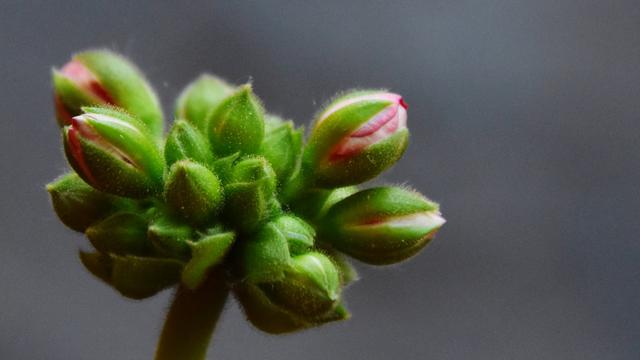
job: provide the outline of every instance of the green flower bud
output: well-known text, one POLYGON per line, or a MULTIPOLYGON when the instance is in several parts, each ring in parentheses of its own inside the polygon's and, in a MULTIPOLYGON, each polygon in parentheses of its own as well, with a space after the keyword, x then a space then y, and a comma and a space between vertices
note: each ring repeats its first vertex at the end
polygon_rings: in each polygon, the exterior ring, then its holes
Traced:
POLYGON ((177 213, 192 224, 202 224, 213 221, 221 209, 224 201, 222 185, 216 175, 204 166, 187 160, 183 160, 175 163, 171 168, 165 186, 165 198, 168 205, 177 213))
POLYGON ((244 85, 236 92, 227 98, 208 116, 209 136, 210 142, 213 148, 218 155, 224 156, 239 152, 246 154, 254 154, 259 148, 264 136, 264 112, 261 103, 253 93, 250 85, 244 85))
POLYGON ((204 236, 196 242, 187 242, 191 249, 192 257, 185 267, 182 273, 182 283, 190 289, 195 289, 203 283, 210 270, 221 263, 231 248, 235 241, 235 234, 231 232, 209 234, 204 236))
POLYGON ((234 88, 224 80, 216 76, 208 74, 203 74, 185 88, 177 100, 175 113, 176 117, 185 119, 192 124, 198 129, 204 133, 207 131, 207 115, 221 104, 223 100, 233 93, 234 88))
POLYGON ((319 317, 333 310, 338 303, 341 291, 339 271, 328 257, 320 253, 312 252, 294 257, 291 262, 291 266, 286 272, 283 280, 260 284, 259 286, 274 304, 304 318, 310 318, 319 317))
POLYGON ((183 264, 177 260, 157 258, 130 256, 120 256, 111 254, 79 252, 80 258, 84 266, 93 274, 113 287, 124 296, 134 299, 143 299, 154 295, 160 291, 176 284, 179 280, 183 264))
POLYGON ((350 315, 346 309, 340 305, 336 306, 333 310, 326 313, 319 317, 305 318, 291 312, 271 302, 268 296, 257 286, 246 282, 238 284, 233 290, 236 297, 240 303, 248 320, 257 328, 271 334, 278 334, 289 333, 321 325, 328 322, 348 319, 350 315))
POLYGON ((400 262, 412 256, 428 244, 445 221, 440 215, 438 204, 428 200, 418 193, 397 187, 380 187, 361 191, 346 198, 335 204, 321 221, 322 240, 329 243, 339 250, 363 262, 379 265, 400 262))
POLYGON ((246 281, 255 284, 273 281, 284 278, 285 271, 290 267, 291 261, 288 242, 286 237, 274 223, 268 223, 255 234, 244 242, 240 253, 241 258, 242 278, 246 281))
POLYGON ((283 183, 290 178, 297 166, 302 154, 302 141, 304 130, 300 128, 296 130, 292 122, 288 121, 283 123, 276 127, 269 129, 266 134, 258 153, 263 156, 269 161, 275 172, 280 183, 283 183))
POLYGON ((151 253, 152 247, 147 237, 148 221, 142 216, 138 214, 130 212, 118 212, 88 227, 85 233, 92 244, 98 251, 105 253, 110 253, 124 255, 147 255, 151 253))
POLYGON ((359 91, 350 93, 332 102, 320 115, 310 136, 305 152, 305 167, 317 186, 329 188, 358 184, 373 178, 395 163, 403 154, 408 142, 408 131, 406 127, 407 105, 399 95, 384 92, 368 91, 359 91))
POLYGON ((87 184, 76 173, 70 173, 62 176, 47 186, 47 190, 51 197, 52 204, 57 215, 64 224, 75 231, 84 232, 89 226, 97 221, 102 219, 117 209, 121 208, 123 209, 133 207, 133 204, 128 200, 123 198, 119 198, 96 190, 87 184))
POLYGON ((71 118, 82 113, 81 108, 90 105, 103 105, 108 104, 120 107, 132 114, 143 122, 154 136, 160 136, 162 132, 162 112, 156 95, 153 90, 139 70, 133 64, 123 57, 108 50, 92 50, 77 54, 59 71, 54 70, 53 75, 57 117, 61 126, 71 124, 71 118))
POLYGON ((190 251, 188 241, 193 239, 194 235, 194 231, 189 225, 185 224, 174 218, 165 214, 159 214, 150 224, 148 230, 148 236, 155 249, 163 255, 179 259, 185 259, 189 257, 190 251))
POLYGON ((271 217, 281 210, 275 197, 276 183, 276 176, 268 161, 261 157, 251 157, 237 163, 232 170, 228 183, 225 187, 225 208, 223 214, 227 221, 243 232, 250 232, 254 230, 271 217))
POLYGON ((131 119, 128 115, 112 110, 107 110, 113 115, 107 115, 103 113, 88 113, 72 118, 72 124, 64 128, 65 151, 70 164, 82 178, 86 182, 98 190, 121 196, 137 198, 146 197, 157 193, 162 187, 162 180, 164 165, 158 149, 147 133, 132 124, 131 119))
POLYGON ((182 160, 190 160, 207 165, 213 161, 213 157, 207 139, 194 127, 184 120, 176 120, 172 128, 167 137, 164 150, 165 160, 168 167, 177 161, 182 160))
POLYGON ((292 255, 298 255, 307 252, 314 245, 315 229, 301 219, 290 215, 282 215, 272 222, 285 238, 287 241, 289 246, 289 250, 292 255))

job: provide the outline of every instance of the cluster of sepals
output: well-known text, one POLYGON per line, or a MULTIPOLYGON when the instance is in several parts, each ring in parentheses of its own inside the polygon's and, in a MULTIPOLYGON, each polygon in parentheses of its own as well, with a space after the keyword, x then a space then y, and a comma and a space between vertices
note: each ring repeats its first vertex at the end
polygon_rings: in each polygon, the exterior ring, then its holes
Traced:
POLYGON ((60 70, 53 70, 56 112, 72 171, 48 185, 54 209, 65 225, 86 235, 96 251, 79 253, 82 262, 88 270, 127 297, 141 300, 178 283, 190 289, 198 289, 212 269, 223 267, 227 284, 240 302, 249 320, 258 328, 271 333, 289 332, 349 317, 341 301, 341 290, 358 276, 343 254, 370 264, 391 264, 407 259, 425 246, 444 222, 437 205, 411 189, 389 186, 358 190, 355 186, 380 174, 399 159, 407 146, 406 105, 399 95, 377 90, 348 92, 334 99, 319 113, 305 143, 303 129, 266 112, 249 85, 234 86, 217 77, 203 74, 186 88, 177 100, 173 125, 164 138, 162 112, 155 93, 137 68, 124 58, 107 50, 79 52, 60 70))

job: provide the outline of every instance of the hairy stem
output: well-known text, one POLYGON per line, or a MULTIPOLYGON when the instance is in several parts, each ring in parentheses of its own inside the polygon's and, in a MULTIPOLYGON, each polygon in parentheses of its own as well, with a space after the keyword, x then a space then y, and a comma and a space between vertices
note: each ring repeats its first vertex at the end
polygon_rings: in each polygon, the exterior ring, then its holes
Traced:
POLYGON ((229 292, 224 279, 224 273, 220 267, 211 271, 206 281, 197 290, 191 290, 181 285, 176 291, 173 302, 169 310, 157 348, 155 358, 157 360, 200 360, 205 359, 207 349, 216 324, 223 309, 229 292))

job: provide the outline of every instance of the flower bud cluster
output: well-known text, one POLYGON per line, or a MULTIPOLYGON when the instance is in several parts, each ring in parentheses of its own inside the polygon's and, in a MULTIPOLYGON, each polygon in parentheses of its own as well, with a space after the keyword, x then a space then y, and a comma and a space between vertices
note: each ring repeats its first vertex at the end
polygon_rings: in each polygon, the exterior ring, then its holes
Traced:
POLYGON ((143 299, 177 283, 194 290, 202 285, 212 269, 224 267, 226 280, 253 326, 270 333, 291 332, 350 317, 342 301, 343 288, 358 276, 344 255, 374 265, 392 264, 408 259, 430 242, 444 222, 437 205, 411 189, 389 186, 360 190, 356 186, 377 176, 400 159, 408 143, 407 105, 400 95, 377 90, 351 91, 335 99, 320 112, 306 140, 303 129, 267 112, 249 84, 235 86, 213 75, 203 75, 187 86, 176 102, 175 121, 163 137, 163 116, 155 93, 140 71, 124 57, 105 50, 78 53, 62 69, 53 71, 55 109, 68 162, 73 170, 47 186, 55 212, 67 227, 85 234, 94 250, 80 253, 81 261, 89 271, 128 298, 143 299))

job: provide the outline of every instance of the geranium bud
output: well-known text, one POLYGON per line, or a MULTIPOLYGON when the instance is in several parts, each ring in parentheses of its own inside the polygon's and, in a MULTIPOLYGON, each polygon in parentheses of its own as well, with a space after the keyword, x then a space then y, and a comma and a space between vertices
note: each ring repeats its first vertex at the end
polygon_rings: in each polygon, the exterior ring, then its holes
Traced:
POLYGON ((222 185, 216 175, 206 167, 197 163, 186 160, 182 160, 175 163, 171 168, 165 184, 165 198, 168 205, 178 214, 190 223, 198 225, 213 221, 222 208, 224 200, 222 185))
POLYGON ((100 252, 124 255, 148 255, 152 251, 152 247, 147 237, 148 220, 136 213, 124 211, 118 212, 88 227, 85 233, 93 246, 100 252))
POLYGON ((138 128, 128 115, 113 110, 109 110, 110 115, 96 112, 88 113, 74 117, 70 126, 64 127, 65 151, 69 162, 76 172, 89 184, 99 190, 121 196, 136 198, 146 197, 157 193, 162 187, 163 161, 158 149, 148 133, 138 128))
POLYGON ((275 172, 281 184, 288 180, 297 166, 302 154, 302 141, 304 130, 303 128, 296 129, 291 121, 283 122, 279 125, 271 128, 267 131, 258 153, 263 156, 269 161, 275 172))
POLYGON ((278 334, 289 333, 324 324, 329 322, 349 319, 350 315, 346 309, 340 305, 337 306, 332 310, 320 316, 306 318, 292 312, 272 302, 266 294, 262 291, 260 287, 246 282, 243 282, 236 285, 233 290, 236 297, 240 303, 248 320, 257 328, 271 334, 278 334))
POLYGON ((242 280, 255 284, 273 281, 284 278, 284 272, 290 267, 291 261, 288 242, 284 235, 274 223, 267 223, 243 243, 240 252, 242 275, 242 280))
POLYGON ((330 188, 358 184, 373 178, 395 163, 404 152, 408 143, 408 131, 406 126, 407 114, 407 106, 400 95, 379 91, 356 91, 341 97, 330 104, 320 115, 316 122, 305 150, 305 167, 311 174, 316 186, 330 188))
POLYGON ((69 173, 64 175, 47 185, 47 190, 50 194, 53 207, 60 220, 67 226, 76 231, 83 232, 92 224, 118 209, 126 209, 134 206, 133 202, 124 198, 120 198, 101 192, 88 185, 76 173, 69 173))
POLYGON ((190 254, 190 248, 187 242, 194 239, 194 231, 190 226, 167 214, 163 213, 159 213, 150 223, 147 234, 153 246, 157 252, 166 256, 178 259, 187 259, 190 254))
POLYGON ((341 290, 339 271, 328 257, 320 253, 312 252, 292 258, 291 266, 285 273, 284 279, 263 284, 259 286, 273 303, 298 315, 307 318, 319 317, 334 309, 338 302, 341 290))
POLYGON ((223 100, 233 93, 234 87, 222 79, 214 75, 208 74, 203 74, 191 83, 183 90, 176 103, 176 109, 175 113, 177 118, 181 118, 186 120, 192 124, 204 134, 207 129, 207 115, 221 104, 223 100))
POLYGON ((201 238, 194 242, 188 240, 188 244, 191 249, 192 257, 186 265, 182 273, 182 283, 191 289, 197 289, 205 280, 210 270, 221 263, 231 248, 235 241, 235 233, 231 232, 215 232, 212 234, 206 234, 201 238))
POLYGON ((183 264, 177 260, 161 258, 130 256, 121 256, 113 254, 79 252, 80 258, 83 264, 90 272, 110 285, 124 296, 137 300, 147 298, 168 287, 175 285, 180 279, 183 264))
POLYGON ((166 139, 164 150, 165 159, 167 167, 180 160, 191 160, 206 165, 213 163, 213 156, 207 139, 194 127, 185 120, 176 120, 173 125, 166 139))
POLYGON ((339 250, 363 262, 379 265, 395 263, 406 259, 414 255, 433 239, 436 232, 445 222, 440 214, 438 205, 416 192, 396 187, 379 187, 361 191, 342 200, 332 207, 321 221, 321 238, 339 250))
POLYGON ((255 156, 239 161, 233 168, 229 177, 228 182, 225 186, 225 207, 223 214, 228 222, 232 224, 239 230, 243 232, 250 232, 254 230, 281 210, 276 199, 275 194, 277 181, 276 176, 268 161, 262 157, 255 156))
POLYGON ((157 96, 142 74, 133 64, 123 57, 108 50, 92 50, 76 54, 62 69, 53 71, 56 112, 58 120, 61 126, 70 125, 71 118, 82 113, 81 108, 85 106, 110 104, 120 107, 140 119, 154 136, 161 135, 163 126, 162 114, 157 96))
POLYGON ((224 156, 239 152, 246 154, 253 154, 258 150, 264 137, 264 111, 258 98, 254 95, 250 85, 245 85, 227 98, 207 117, 209 138, 214 151, 219 155, 224 156))
POLYGON ((271 222, 278 229, 288 242, 289 250, 292 255, 298 255, 307 252, 314 244, 315 231, 312 226, 311 226, 301 219, 291 215, 282 215, 271 222))

